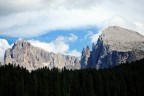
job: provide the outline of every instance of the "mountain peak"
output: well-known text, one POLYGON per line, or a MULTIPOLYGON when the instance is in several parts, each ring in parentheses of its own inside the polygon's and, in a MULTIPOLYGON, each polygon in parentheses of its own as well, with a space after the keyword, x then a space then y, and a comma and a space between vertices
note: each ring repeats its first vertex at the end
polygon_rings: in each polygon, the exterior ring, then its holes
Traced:
POLYGON ((103 33, 101 34, 99 40, 100 38, 103 42, 105 44, 110 46, 110 50, 125 51, 130 51, 134 48, 138 46, 139 46, 140 43, 143 42, 141 47, 144 47, 144 36, 140 34, 137 32, 127 29, 116 26, 113 26, 109 27, 101 32, 103 33))
POLYGON ((137 32, 127 29, 116 26, 111 26, 107 28, 108 29, 103 30, 102 35, 101 33, 102 38, 111 39, 117 40, 132 41, 139 41, 144 40, 144 36, 140 34, 137 32))
POLYGON ((134 31, 123 28, 116 26, 111 26, 104 30, 103 31, 101 35, 100 35, 96 45, 93 44, 92 51, 88 55, 83 52, 81 61, 81 65, 84 65, 84 68, 94 68, 98 69, 111 67, 116 66, 120 64, 137 60, 144 58, 144 36, 134 31))
POLYGON ((30 43, 24 40, 19 40, 17 41, 13 44, 19 45, 26 44, 30 44, 30 43))

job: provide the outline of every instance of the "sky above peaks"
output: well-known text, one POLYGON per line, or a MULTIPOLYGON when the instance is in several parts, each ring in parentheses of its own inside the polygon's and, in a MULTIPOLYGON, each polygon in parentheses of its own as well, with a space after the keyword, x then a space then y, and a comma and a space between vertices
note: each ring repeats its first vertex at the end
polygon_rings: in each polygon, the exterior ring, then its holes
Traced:
POLYGON ((80 57, 82 48, 88 45, 91 46, 92 42, 96 42, 98 37, 103 29, 108 28, 106 27, 115 25, 134 30, 144 35, 144 8, 143 3, 144 5, 144 0, 0 0, 0 52, 4 51, 7 47, 3 48, 2 46, 11 46, 16 40, 23 39, 29 41, 34 46, 39 47, 49 52, 59 53, 71 55, 80 57), (5 39, 9 44, 2 43, 5 39))

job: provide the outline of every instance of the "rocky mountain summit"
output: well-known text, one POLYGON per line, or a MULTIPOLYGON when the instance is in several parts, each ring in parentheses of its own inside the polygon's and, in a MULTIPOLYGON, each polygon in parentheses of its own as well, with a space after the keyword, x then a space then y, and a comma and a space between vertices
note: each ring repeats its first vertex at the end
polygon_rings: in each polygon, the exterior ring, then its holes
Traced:
POLYGON ((80 67, 79 59, 77 57, 65 55, 57 54, 55 54, 51 52, 50 53, 43 50, 37 47, 32 46, 30 43, 23 40, 18 40, 20 41, 15 42, 12 48, 7 49, 5 53, 4 59, 4 63, 7 64, 13 64, 25 67, 29 70, 31 70, 47 66, 47 67, 52 68, 54 67, 61 68, 65 67, 69 69, 79 69, 80 67))
POLYGON ((96 68, 96 69, 112 67, 122 63, 129 62, 137 60, 144 58, 144 36, 134 31, 126 29, 116 26, 111 26, 101 32, 103 33, 99 36, 96 46, 94 43, 93 46, 92 51, 88 50, 86 51, 82 51, 81 64, 82 65, 86 65, 85 67, 81 66, 83 68, 96 68), (89 53, 91 54, 86 54, 89 53))

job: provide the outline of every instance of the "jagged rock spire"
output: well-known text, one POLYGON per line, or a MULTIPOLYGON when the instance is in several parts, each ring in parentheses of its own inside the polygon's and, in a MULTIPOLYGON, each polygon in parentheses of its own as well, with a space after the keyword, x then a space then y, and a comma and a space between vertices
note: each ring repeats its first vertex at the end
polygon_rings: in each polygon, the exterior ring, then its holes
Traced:
POLYGON ((90 55, 90 49, 88 45, 85 49, 84 47, 82 51, 81 62, 81 68, 86 68, 87 67, 90 55))

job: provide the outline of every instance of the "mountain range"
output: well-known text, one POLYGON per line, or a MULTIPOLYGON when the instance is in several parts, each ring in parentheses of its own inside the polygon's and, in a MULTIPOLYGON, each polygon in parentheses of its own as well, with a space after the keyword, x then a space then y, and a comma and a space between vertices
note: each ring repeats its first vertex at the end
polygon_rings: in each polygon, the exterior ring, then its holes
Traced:
POLYGON ((116 66, 123 63, 130 62, 144 58, 144 36, 140 34, 137 32, 123 28, 116 26, 112 26, 103 30, 101 35, 99 37, 96 44, 92 44, 92 50, 89 49, 91 49, 88 45, 86 48, 83 48, 81 57, 80 61, 77 57, 67 55, 57 54, 51 52, 47 52, 42 49, 33 46, 28 42, 23 40, 19 40, 15 42, 12 48, 8 48, 5 52, 4 59, 4 64, 13 64, 25 67, 29 70, 33 70, 38 68, 45 67, 45 66, 51 68, 55 67, 60 68, 60 69, 66 67, 67 69, 71 69, 90 68, 94 68, 98 69, 112 67, 116 66))

